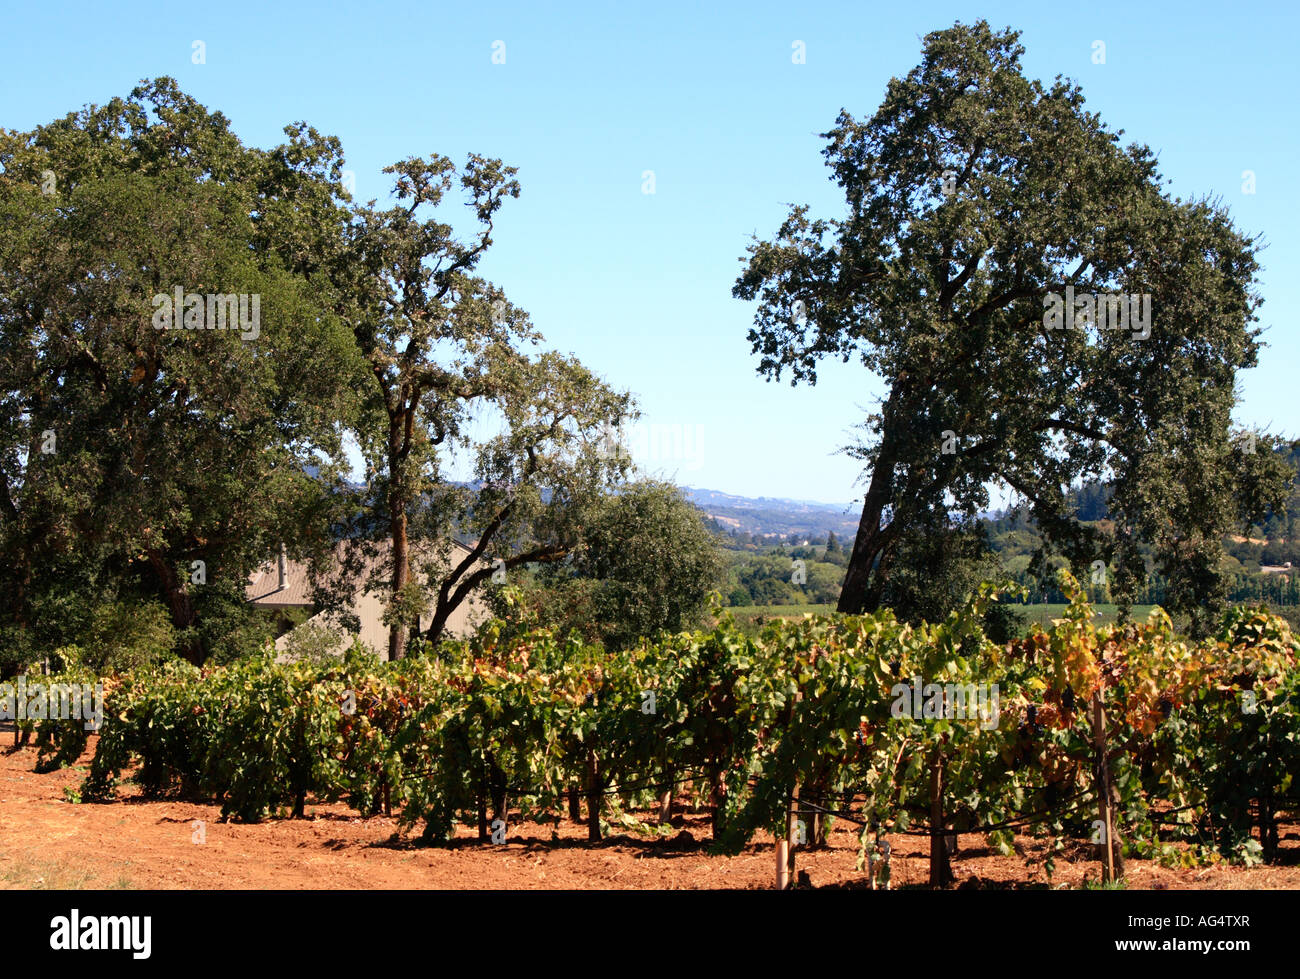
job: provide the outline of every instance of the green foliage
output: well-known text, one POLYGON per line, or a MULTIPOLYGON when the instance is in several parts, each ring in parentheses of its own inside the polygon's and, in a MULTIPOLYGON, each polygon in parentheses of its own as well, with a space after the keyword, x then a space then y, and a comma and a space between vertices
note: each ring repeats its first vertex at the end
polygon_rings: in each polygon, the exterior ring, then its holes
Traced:
POLYGON ((775 619, 797 619, 805 614, 826 615, 835 612, 832 604, 800 605, 779 605, 727 607, 724 611, 738 629, 747 635, 757 638, 765 626, 775 619))
MULTIPOLYGON (((600 432, 636 415, 630 395, 613 389, 573 357, 547 351, 531 357, 526 349, 542 339, 523 310, 510 303, 502 289, 475 273, 490 244, 499 208, 521 193, 514 167, 471 153, 461 168, 442 155, 402 160, 384 171, 394 176, 395 205, 381 210, 373 202, 353 209, 328 274, 342 296, 342 315, 352 334, 354 353, 370 367, 357 389, 363 404, 354 428, 368 472, 368 486, 356 496, 358 521, 390 543, 370 573, 390 589, 388 658, 401 658, 408 632, 426 605, 432 610, 426 638, 438 642, 450 615, 492 574, 497 560, 507 569, 565 559, 580 545, 585 515, 626 476, 630 460, 602 451, 600 432), (409 540, 444 542, 454 535, 474 540, 472 556, 454 554, 434 574, 426 595, 411 573, 409 540), (474 234, 462 237, 444 218, 453 186, 462 191, 475 223, 474 234), (451 480, 453 462, 468 463, 476 479, 471 487, 451 480), (485 428, 468 423, 489 420, 485 428)), ((334 606, 351 596, 355 575, 346 572, 336 586, 322 588, 321 603, 334 606)))
POLYGON ((662 631, 681 632, 701 624, 708 595, 720 581, 722 561, 715 539, 703 523, 699 510, 686 500, 679 489, 664 482, 644 481, 628 484, 593 507, 587 521, 582 549, 574 561, 543 567, 525 587, 528 594, 519 596, 539 622, 553 625, 560 634, 574 631, 611 649, 623 649, 662 631))
POLYGON ((215 645, 246 644, 243 588, 249 574, 282 539, 304 550, 323 543, 334 498, 321 487, 336 480, 344 461, 340 423, 349 418, 352 386, 361 364, 336 314, 336 294, 318 273, 341 234, 340 147, 307 127, 289 128, 286 143, 266 151, 243 146, 220 113, 209 112, 165 77, 27 132, 0 132, 0 373, 0 549, 10 558, 0 570, 0 626, 19 629, 45 652, 103 624, 101 608, 153 600, 166 603, 178 651, 199 663, 215 645), (258 329, 157 329, 157 296, 172 297, 178 287, 184 295, 240 295, 258 298, 258 329), (52 193, 41 190, 46 171, 55 177, 52 193))
POLYGON ((1278 845, 1277 811, 1295 794, 1296 776, 1300 771, 1300 671, 1295 668, 1295 645, 1288 625, 1262 609, 1238 609, 1230 610, 1216 639, 1221 663, 1215 682, 1195 688, 1177 717, 1161 729, 1152 775, 1165 785, 1185 785, 1186 800, 1203 808, 1206 817, 1196 829, 1212 840, 1224 857, 1257 862, 1259 854, 1275 857, 1278 845), (1260 840, 1250 839, 1254 827, 1258 827, 1260 840))
POLYGON ((700 624, 708 594, 717 586, 722 566, 716 542, 702 522, 699 511, 671 483, 637 482, 608 497, 592 522, 581 558, 576 562, 578 574, 600 582, 595 603, 603 625, 601 639, 608 648, 623 648, 662 631, 681 632, 700 624))
MULTIPOLYGON (((1290 497, 1279 508, 1276 501, 1250 504, 1246 509, 1273 514, 1261 525, 1256 523, 1248 532, 1238 525, 1222 542, 1224 554, 1220 564, 1230 603, 1267 602, 1281 610, 1300 604, 1300 575, 1284 572, 1287 562, 1300 567, 1300 531, 1291 534, 1300 511, 1300 479, 1291 479, 1290 497), (1261 565, 1273 565, 1284 573, 1261 573, 1261 565)), ((1069 566, 1040 531, 1028 507, 1020 506, 978 521, 1004 570, 1032 592, 1030 601, 1058 603, 1065 600, 1052 581, 1058 567, 1069 566), (1035 561, 1040 552, 1047 552, 1051 559, 1035 561), (1032 565, 1038 573, 1029 573, 1032 565)), ((1235 436, 1238 451, 1234 457, 1244 469, 1257 468, 1263 473, 1275 473, 1264 481, 1275 486, 1277 471, 1285 482, 1288 467, 1294 472, 1300 457, 1300 442, 1287 443, 1258 433, 1240 432, 1235 436)), ((1108 506, 1114 491, 1101 481, 1086 481, 1069 494, 1079 520, 1104 534, 1113 531, 1114 523, 1108 506)), ((1157 555, 1150 543, 1136 541, 1136 589, 1128 593, 1129 600, 1139 604, 1166 604, 1168 580, 1156 569, 1157 555)), ((1259 479, 1245 474, 1232 478, 1242 486, 1240 496, 1262 500, 1259 479), (1255 478, 1254 489, 1244 484, 1255 478)), ((1089 584, 1090 598, 1103 605, 1111 600, 1107 584, 1089 584)), ((1133 612, 1140 619, 1144 612, 1133 612)))
POLYGON ((40 658, 41 652, 36 646, 28 629, 11 623, 0 626, 0 678, 7 678, 23 672, 40 658))
POLYGON ((722 609, 712 630, 666 634, 617 651, 541 628, 521 633, 497 620, 475 637, 391 663, 354 651, 328 662, 277 663, 268 653, 202 673, 179 661, 141 668, 111 686, 105 725, 81 797, 104 800, 129 766, 147 793, 190 792, 216 798, 229 818, 253 820, 338 797, 366 816, 391 808, 428 840, 445 839, 460 825, 502 818, 559 819, 570 789, 595 802, 596 816, 637 831, 659 832, 626 811, 647 807, 664 786, 690 781, 712 804, 715 847, 736 853, 757 833, 784 833, 794 788, 808 813, 848 814, 863 824, 861 859, 889 834, 929 827, 936 842, 947 832, 978 833, 1006 854, 1017 831, 1045 837, 1053 854, 1067 838, 1090 837, 1100 798, 1093 773, 1099 744, 1106 750, 1114 786, 1114 827, 1130 853, 1184 866, 1224 857, 1247 862, 1276 857, 1267 818, 1254 841, 1249 813, 1283 803, 1297 767, 1297 644, 1285 622, 1260 610, 1233 609, 1213 639, 1194 642, 1179 636, 1159 608, 1142 624, 1098 625, 1082 590, 1066 575, 1060 585, 1073 599, 1049 629, 1009 643, 994 642, 984 629, 989 609, 1004 593, 984 585, 938 623, 907 624, 887 610, 864 616, 816 615, 769 622, 758 637, 746 635, 722 609), (1249 691, 1258 710, 1231 709, 1249 691), (1107 719, 1099 742, 1092 705, 1107 719))
POLYGON ((882 604, 907 621, 937 621, 961 602, 980 582, 994 579, 1002 570, 990 552, 982 530, 976 524, 953 525, 945 518, 934 522, 923 522, 904 531, 898 542, 894 568, 883 589, 882 604))
POLYGON ((1170 196, 1149 146, 1127 144, 1087 108, 1080 87, 1061 76, 1048 85, 1024 75, 1018 32, 978 21, 927 34, 920 64, 890 83, 880 107, 861 119, 843 110, 827 134, 823 155, 845 197, 840 218, 814 218, 806 205, 795 205, 772 238, 754 241, 732 295, 757 304, 749 338, 765 378, 815 384, 821 360, 856 361, 883 381, 888 392, 849 451, 869 472, 861 523, 839 608, 859 612, 906 600, 921 582, 905 583, 898 598, 886 593, 908 566, 907 551, 943 563, 948 513, 967 520, 988 509, 990 486, 1008 487, 1027 503, 1043 534, 1078 573, 1098 559, 1112 565, 1116 595, 1131 601, 1147 569, 1139 565, 1138 542, 1151 546, 1171 610, 1186 615, 1196 636, 1205 635, 1225 604, 1220 542, 1230 528, 1259 518, 1283 499, 1292 476, 1269 452, 1246 458, 1230 430, 1237 373, 1258 363, 1258 240, 1237 229, 1221 203, 1170 196), (1138 296, 1153 310, 1145 331, 1108 329, 1067 316, 1056 330, 1044 313, 1069 287, 1076 294, 1138 296), (1112 474, 1109 528, 1083 522, 1070 498, 1071 486, 1112 474))
POLYGON ((255 821, 290 805, 301 816, 308 792, 327 799, 338 790, 337 755, 343 739, 339 730, 346 676, 343 665, 275 664, 271 650, 259 656, 202 672, 175 661, 127 678, 114 690, 96 754, 81 793, 89 801, 110 798, 123 769, 135 759, 139 764, 137 778, 146 794, 159 795, 175 791, 214 795, 221 801, 223 817, 255 821))
POLYGON ((93 722, 86 709, 93 706, 93 700, 89 703, 83 693, 94 689, 96 683, 105 682, 107 687, 112 681, 100 681, 94 673, 81 665, 81 652, 74 647, 65 647, 59 651, 58 659, 63 663, 63 669, 58 673, 31 678, 30 682, 43 683, 47 691, 53 691, 54 687, 75 685, 83 695, 80 699, 81 711, 71 711, 83 716, 56 720, 51 719, 25 722, 34 725, 36 734, 35 743, 38 753, 35 768, 37 772, 52 771, 74 764, 86 749, 93 722))
POLYGON ((159 663, 170 657, 175 646, 175 632, 167 609, 159 602, 141 603, 116 602, 99 606, 92 611, 88 626, 78 638, 78 644, 82 652, 80 662, 88 671, 100 675, 126 672, 159 663))
POLYGON ((781 546, 771 550, 727 552, 728 604, 733 606, 766 605, 808 605, 833 604, 838 598, 843 578, 843 564, 837 563, 843 554, 832 555, 818 548, 781 546), (796 570, 802 570, 802 580, 797 580, 796 570))
POLYGON ((355 636, 352 647, 347 647, 346 639, 334 630, 317 622, 306 622, 293 629, 288 635, 285 651, 285 657, 290 660, 303 660, 320 664, 334 662, 345 647, 360 652, 361 640, 355 636))

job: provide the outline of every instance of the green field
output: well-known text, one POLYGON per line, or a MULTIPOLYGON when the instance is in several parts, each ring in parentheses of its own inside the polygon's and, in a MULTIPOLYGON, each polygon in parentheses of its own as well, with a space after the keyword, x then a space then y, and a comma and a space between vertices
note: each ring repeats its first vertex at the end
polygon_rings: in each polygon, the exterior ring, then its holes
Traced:
MULTIPOLYGON (((739 606, 727 608, 743 631, 751 635, 757 635, 764 624, 775 618, 797 618, 805 613, 828 614, 834 611, 835 606, 831 604, 793 604, 789 605, 739 606)), ((1067 606, 1063 604, 1041 603, 1011 606, 1024 616, 1026 627, 1036 622, 1046 629, 1050 628, 1051 619, 1062 617, 1067 606)), ((1110 624, 1115 621, 1118 611, 1116 604, 1100 603, 1093 606, 1097 624, 1110 624)), ((1143 622, 1154 605, 1133 605, 1129 617, 1134 621, 1143 622)))
POLYGON ((738 626, 748 635, 757 635, 761 630, 762 626, 774 618, 797 618, 805 613, 829 614, 835 611, 834 604, 791 604, 789 605, 743 606, 730 607, 724 610, 733 615, 738 626))
MULTIPOLYGON (((1026 624, 1038 623, 1045 629, 1049 628, 1052 619, 1062 617, 1068 605, 1062 604, 1032 604, 1012 606, 1025 616, 1026 624)), ((1116 619, 1118 608, 1115 604, 1099 603, 1094 606, 1094 613, 1098 624, 1112 624, 1116 619)), ((1135 605, 1130 607, 1130 620, 1137 622, 1144 622, 1154 605, 1135 605)))

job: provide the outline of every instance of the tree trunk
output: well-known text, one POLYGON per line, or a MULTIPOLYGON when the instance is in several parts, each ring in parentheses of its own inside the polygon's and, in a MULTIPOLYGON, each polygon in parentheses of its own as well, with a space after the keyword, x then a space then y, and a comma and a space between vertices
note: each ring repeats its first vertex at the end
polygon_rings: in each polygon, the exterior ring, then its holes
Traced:
MULTIPOLYGON (((16 576, 16 586, 10 601, 13 622, 20 634, 26 631, 29 626, 26 593, 32 578, 32 562, 29 548, 25 543, 11 559, 17 561, 22 572, 16 576)), ((0 487, 0 501, 8 502, 7 510, 11 519, 17 520, 17 512, 8 500, 7 488, 0 487)))
MULTIPOLYGON (((182 581, 175 568, 160 551, 150 549, 147 553, 148 560, 166 595, 173 626, 179 631, 190 630, 198 619, 192 597, 187 587, 188 581, 182 581)), ((202 644, 196 638, 183 641, 179 651, 182 657, 195 666, 201 666, 204 659, 202 644)))
POLYGON ((865 606, 866 610, 873 611, 881 607, 891 572, 896 550, 898 528, 892 523, 881 533, 880 542, 879 560, 866 595, 865 606))
POLYGON ((879 602, 888 568, 882 563, 873 583, 873 568, 878 558, 895 535, 892 526, 882 528, 881 523, 885 509, 892 500, 896 451, 893 447, 893 440, 886 431, 874 466, 846 572, 837 609, 841 613, 860 614, 874 610, 873 603, 879 602))
MULTIPOLYGON (((390 511, 392 515, 391 535, 392 543, 392 572, 390 598, 395 599, 401 592, 409 580, 409 547, 407 517, 405 511, 405 501, 400 499, 401 493, 390 493, 390 511)), ((406 644, 406 623, 395 622, 390 625, 389 633, 388 660, 393 661, 403 658, 406 644)))
POLYGON ((440 641, 448 620, 455 608, 440 595, 435 607, 428 629, 423 633, 423 637, 433 646, 437 646, 440 641))
POLYGON ((568 790, 568 808, 570 820, 575 823, 582 823, 582 818, 580 791, 578 787, 574 786, 568 790))
MULTIPOLYGON (((387 500, 391 527, 392 569, 390 598, 396 598, 410 579, 410 571, 407 506, 412 502, 407 466, 418 405, 418 394, 414 403, 407 403, 408 393, 404 384, 395 403, 392 394, 386 387, 385 394, 389 425, 387 455, 390 482, 387 500)), ((401 659, 405 652, 408 622, 394 622, 390 625, 389 640, 389 661, 401 659)))

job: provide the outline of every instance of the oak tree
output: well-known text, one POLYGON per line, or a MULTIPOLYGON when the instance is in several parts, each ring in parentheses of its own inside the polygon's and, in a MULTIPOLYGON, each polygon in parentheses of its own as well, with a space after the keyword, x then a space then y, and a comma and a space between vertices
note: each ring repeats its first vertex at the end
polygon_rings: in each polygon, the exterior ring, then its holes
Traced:
MULTIPOLYGON (((1085 107, 1080 87, 1059 77, 1047 86, 1022 74, 1018 33, 979 22, 930 33, 919 66, 890 82, 882 105, 866 120, 842 111, 822 153, 846 201, 842 218, 814 218, 806 205, 794 206, 773 240, 755 241, 732 294, 759 304, 749 336, 763 376, 813 384, 822 358, 855 359, 882 380, 886 392, 851 452, 870 473, 839 609, 856 613, 881 605, 907 533, 988 508, 990 485, 1008 487, 1026 502, 1051 543, 1082 570, 1098 559, 1112 564, 1119 594, 1131 594, 1144 570, 1137 565, 1137 540, 1153 543, 1177 607, 1196 616, 1220 603, 1219 541, 1235 516, 1238 453, 1228 432, 1238 371, 1255 365, 1259 348, 1256 239, 1236 229, 1219 202, 1171 196, 1147 145, 1129 144, 1085 107), (1070 486, 1091 478, 1113 483, 1113 532, 1081 524, 1067 502, 1070 486)), ((1252 503, 1280 501, 1284 473, 1274 467, 1252 503)))

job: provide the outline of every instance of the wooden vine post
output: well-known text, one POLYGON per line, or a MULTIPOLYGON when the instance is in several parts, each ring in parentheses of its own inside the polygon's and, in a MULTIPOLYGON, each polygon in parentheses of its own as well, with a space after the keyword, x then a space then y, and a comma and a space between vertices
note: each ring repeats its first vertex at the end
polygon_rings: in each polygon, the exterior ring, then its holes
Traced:
POLYGON ((709 778, 711 815, 711 831, 714 841, 719 840, 722 827, 723 809, 725 801, 726 789, 723 773, 720 764, 711 770, 709 778))
MULTIPOLYGON (((865 866, 871 890, 879 890, 877 878, 878 871, 877 863, 881 864, 888 868, 891 850, 890 844, 881 838, 878 825, 869 828, 873 840, 865 846, 865 866), (875 852, 878 847, 884 850, 880 859, 876 859, 875 852)), ((890 881, 886 878, 885 887, 886 891, 890 889, 890 881)), ((869 831, 864 826, 864 834, 869 831)))
POLYGON ((943 793, 945 786, 946 760, 941 745, 936 745, 929 760, 930 828, 929 883, 933 887, 943 887, 953 882, 954 878, 949 860, 948 837, 943 825, 944 819, 943 793))
POLYGON ((871 890, 878 890, 875 877, 874 852, 876 842, 874 839, 866 848, 865 853, 865 866, 871 890))
POLYGON ((659 825, 666 825, 670 823, 672 814, 673 790, 672 777, 673 773, 669 772, 669 782, 668 787, 660 794, 659 803, 658 821, 659 825))
POLYGON ((775 845, 776 867, 776 889, 781 890, 788 889, 790 873, 789 866, 789 843, 787 838, 778 836, 775 845))
POLYGON ((791 887, 795 879, 795 871, 796 849, 801 841, 799 830, 800 821, 799 814, 799 804, 800 788, 797 783, 792 791, 787 828, 788 852, 787 875, 791 887))
POLYGON ((599 760, 595 749, 589 749, 587 753, 586 766, 588 825, 588 842, 600 842, 602 838, 601 834, 600 817, 603 789, 600 781, 599 760))
MULTIPOLYGON (((790 888, 795 877, 795 849, 798 840, 799 786, 796 781, 791 791, 786 823, 785 839, 778 838, 776 845, 776 888, 782 891, 790 888)), ((787 711, 786 720, 786 727, 788 731, 794 708, 794 703, 802 699, 802 693, 796 693, 787 711)))
POLYGON ((795 850, 798 840, 799 788, 797 784, 791 790, 784 837, 778 837, 776 843, 776 889, 781 890, 789 889, 794 878, 795 868, 795 850))
POLYGON ((1103 851, 1103 882, 1112 883, 1116 880, 1114 846, 1112 802, 1105 714, 1099 687, 1092 700, 1092 730, 1096 755, 1096 779, 1099 798, 1099 829, 1103 851))

